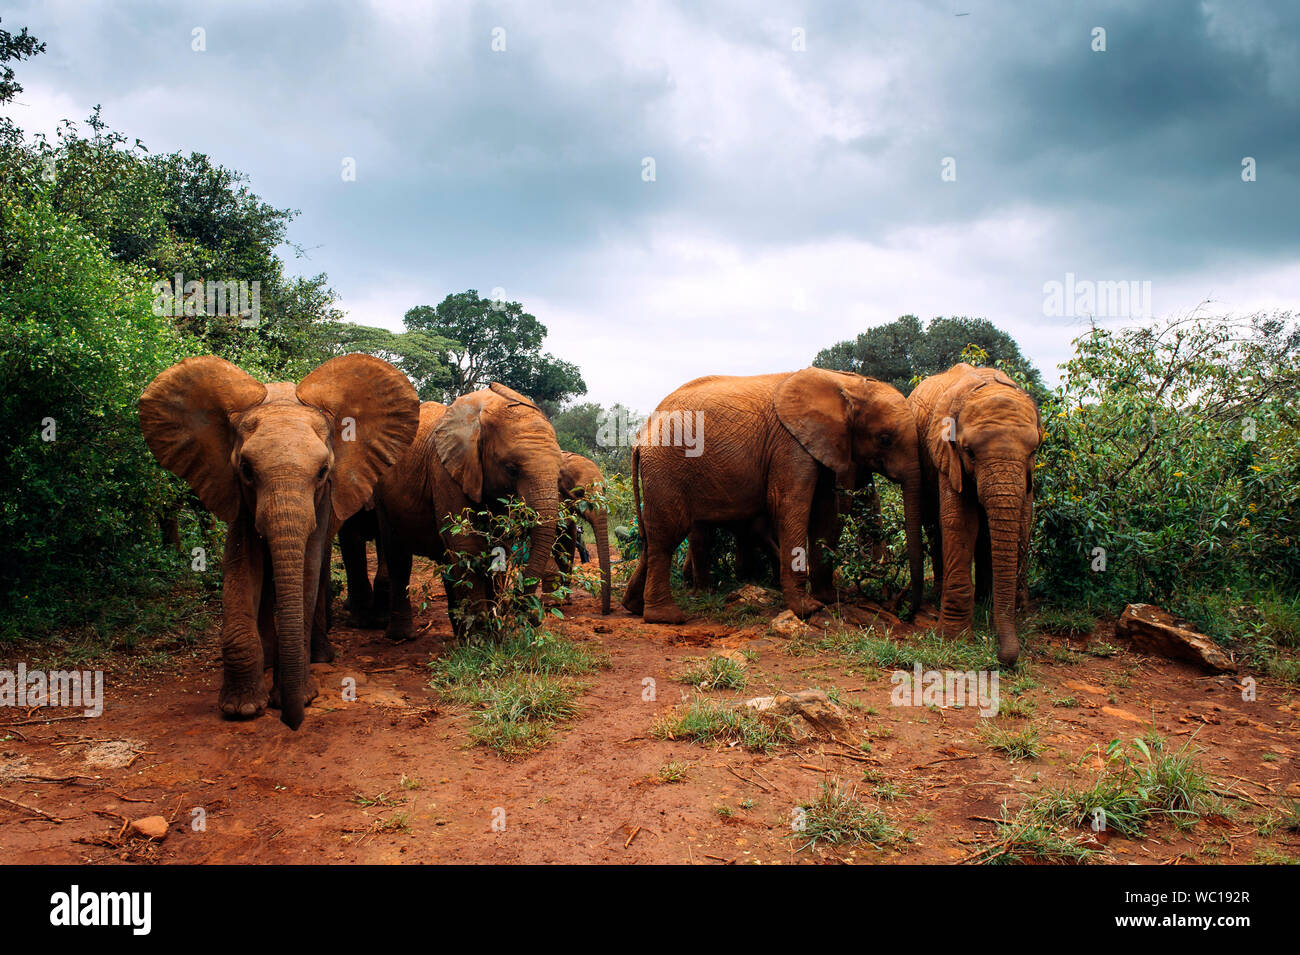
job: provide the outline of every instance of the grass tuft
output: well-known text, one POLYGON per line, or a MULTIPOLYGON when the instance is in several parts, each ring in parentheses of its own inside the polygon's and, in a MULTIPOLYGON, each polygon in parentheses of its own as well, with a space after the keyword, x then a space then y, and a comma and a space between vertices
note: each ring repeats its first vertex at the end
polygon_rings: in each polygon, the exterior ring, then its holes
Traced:
POLYGON ((683 740, 700 743, 738 743, 748 750, 767 753, 781 743, 792 739, 790 718, 782 716, 761 715, 755 710, 706 698, 701 698, 679 706, 658 718, 652 727, 652 734, 660 739, 683 740))
POLYGON ((838 780, 823 782, 818 796, 813 802, 800 805, 802 816, 793 838, 806 840, 800 849, 815 847, 820 842, 835 845, 866 843, 877 849, 896 842, 903 836, 881 809, 865 805, 857 797, 855 787, 846 791, 838 780))

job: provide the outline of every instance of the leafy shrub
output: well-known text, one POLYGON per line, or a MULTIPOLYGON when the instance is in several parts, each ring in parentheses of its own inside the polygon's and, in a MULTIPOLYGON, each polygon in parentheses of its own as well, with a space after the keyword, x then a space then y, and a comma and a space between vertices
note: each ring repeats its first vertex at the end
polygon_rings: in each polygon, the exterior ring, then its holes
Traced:
POLYGON ((154 316, 148 286, 141 274, 112 262, 101 242, 86 234, 78 220, 57 213, 45 198, 7 185, 0 189, 0 441, 5 449, 0 471, 0 578, 4 625, 0 637, 38 636, 71 622, 102 620, 107 607, 96 607, 98 601, 128 602, 189 566, 189 557, 161 544, 157 516, 177 510, 182 484, 158 468, 141 435, 136 409, 139 394, 157 372, 195 350, 195 344, 173 329, 169 318, 154 316))
POLYGON ((1300 571, 1300 429, 1292 401, 1300 379, 1300 333, 1288 314, 1239 321, 1194 317, 1126 330, 1093 329, 1075 341, 1076 353, 1064 366, 1065 380, 1042 409, 1047 438, 1039 454, 1036 479, 1037 526, 1032 550, 1037 591, 1056 600, 1161 601, 1178 594, 1242 585, 1245 590, 1278 585, 1293 594, 1300 571))

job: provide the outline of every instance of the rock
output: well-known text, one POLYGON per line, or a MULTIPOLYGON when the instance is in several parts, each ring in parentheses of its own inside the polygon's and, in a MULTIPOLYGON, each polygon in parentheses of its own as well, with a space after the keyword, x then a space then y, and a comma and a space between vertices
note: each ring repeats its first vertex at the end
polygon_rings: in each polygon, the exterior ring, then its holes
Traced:
POLYGON ((169 833, 169 824, 163 816, 151 816, 132 821, 129 826, 129 832, 134 835, 151 840, 162 841, 169 833))
POLYGON ((747 584, 728 594, 723 601, 725 605, 740 604, 756 607, 761 607, 773 605, 778 597, 763 587, 753 584, 747 584))
POLYGON ((791 637, 807 632, 811 629, 791 611, 787 609, 771 620, 769 625, 772 630, 781 635, 791 637))
POLYGON ((775 715, 800 718, 819 736, 847 741, 850 734, 848 722, 843 710, 829 699, 824 691, 817 689, 807 689, 793 693, 750 699, 745 705, 754 710, 775 715))
POLYGON ((1126 606, 1116 626, 1116 634, 1130 638, 1140 650, 1173 659, 1189 660, 1212 672, 1236 672, 1237 667, 1223 651, 1206 636, 1179 624, 1171 615, 1159 607, 1148 604, 1131 604, 1126 606))
POLYGON ((717 655, 722 658, 729 660, 741 669, 747 668, 750 659, 742 649, 727 649, 720 651, 717 655))

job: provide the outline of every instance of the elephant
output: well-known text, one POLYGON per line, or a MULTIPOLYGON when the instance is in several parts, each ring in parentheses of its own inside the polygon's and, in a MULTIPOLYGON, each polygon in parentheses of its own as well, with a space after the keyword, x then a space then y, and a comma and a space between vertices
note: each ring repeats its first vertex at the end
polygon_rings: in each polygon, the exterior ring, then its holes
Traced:
MULTIPOLYGON (((608 615, 611 610, 611 570, 608 527, 608 510, 604 507, 598 507, 586 500, 588 489, 604 492, 605 477, 599 467, 587 457, 568 451, 562 453, 559 485, 560 499, 566 502, 591 527, 594 534, 601 574, 601 612, 608 615)), ((560 578, 567 579, 573 567, 580 529, 576 516, 558 528, 554 552, 554 558, 560 578)), ((544 582, 544 591, 549 592, 554 589, 554 578, 544 582)))
MULTIPOLYGON (((455 533, 448 523, 468 507, 471 511, 498 510, 504 497, 516 495, 536 513, 537 521, 531 533, 525 577, 540 581, 554 567, 552 552, 557 534, 561 456, 553 427, 543 412, 526 397, 495 381, 487 388, 464 395, 449 406, 432 401, 420 404, 418 434, 397 464, 378 483, 374 497, 390 579, 390 615, 385 635, 398 643, 413 636, 413 621, 408 590, 414 554, 447 563, 450 553, 482 555, 487 545, 481 536, 455 533)), ((457 580, 444 573, 449 609, 457 636, 468 633, 467 620, 480 614, 493 590, 490 572, 485 570, 457 580)))
POLYGON ((735 577, 739 581, 770 583, 772 573, 780 564, 778 547, 769 518, 765 513, 754 519, 722 525, 698 522, 693 526, 688 536, 688 550, 682 570, 683 580, 695 590, 712 590, 713 554, 717 531, 720 527, 731 534, 735 544, 735 577))
POLYGON ((945 372, 928 377, 916 386, 907 400, 917 421, 924 490, 923 522, 930 540, 936 585, 940 595, 940 632, 949 635, 971 631, 973 618, 972 562, 980 567, 979 577, 990 582, 1000 664, 1014 666, 1020 651, 1015 619, 1018 586, 1023 574, 1032 522, 1035 455, 1043 437, 1039 412, 1033 399, 1001 371, 959 363, 945 372))
POLYGON ((838 533, 837 488, 854 489, 872 473, 882 473, 902 485, 914 607, 919 606, 923 568, 920 532, 920 475, 915 422, 901 393, 888 384, 850 373, 807 367, 801 371, 751 376, 710 376, 691 381, 664 399, 639 433, 633 453, 633 493, 645 546, 623 598, 624 607, 651 623, 681 623, 685 616, 670 594, 669 567, 675 549, 697 523, 749 522, 767 516, 780 545, 780 582, 787 608, 805 619, 833 598, 831 565, 819 555, 823 542, 833 541, 838 533), (811 575, 813 594, 805 592, 811 575))
POLYGON ((367 628, 384 625, 387 621, 390 599, 388 570, 384 551, 380 541, 378 516, 372 501, 342 524, 338 533, 340 551, 346 574, 347 597, 345 607, 360 627, 367 628), (367 564, 367 544, 370 540, 375 542, 377 569, 372 587, 367 564))
POLYGON ((283 723, 296 731, 303 721, 304 707, 319 693, 308 662, 329 662, 333 655, 324 627, 331 534, 367 502, 377 481, 415 437, 419 402, 410 380, 391 364, 368 355, 349 354, 324 362, 299 383, 261 383, 231 363, 214 356, 188 358, 158 374, 138 401, 144 440, 163 467, 185 479, 212 513, 229 525, 223 563, 222 682, 218 705, 227 718, 250 718, 278 705, 283 723), (269 693, 264 680, 264 668, 273 671, 269 693))
MULTIPOLYGON (((732 534, 735 544, 735 576, 737 581, 752 582, 769 585, 779 563, 779 553, 770 520, 764 514, 761 518, 746 522, 739 522, 724 528, 732 534)), ((692 529, 688 538, 688 550, 682 571, 684 581, 695 589, 712 590, 711 576, 713 551, 717 525, 697 523, 692 529)), ((866 483, 867 505, 879 521, 882 505, 869 476, 866 483)), ((873 559, 878 563, 884 560, 885 550, 883 542, 875 541, 872 549, 873 559)), ((838 498, 840 515, 844 515, 845 498, 838 498)))

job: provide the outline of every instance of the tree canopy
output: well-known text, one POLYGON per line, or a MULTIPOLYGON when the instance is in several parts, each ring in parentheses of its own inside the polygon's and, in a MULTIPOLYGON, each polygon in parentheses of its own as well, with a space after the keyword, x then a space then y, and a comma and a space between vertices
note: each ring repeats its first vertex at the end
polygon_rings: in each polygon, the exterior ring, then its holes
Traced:
POLYGON ((813 362, 816 367, 855 372, 888 382, 907 394, 919 379, 945 370, 960 361, 968 346, 975 345, 987 354, 989 363, 1006 369, 1027 382, 1037 398, 1045 394, 1040 374, 1021 352, 1013 338, 984 318, 936 317, 926 327, 915 315, 905 315, 892 322, 868 329, 853 340, 842 341, 819 352, 813 362))
POLYGON ((448 295, 437 307, 424 305, 408 309, 403 320, 408 333, 425 332, 449 342, 443 357, 448 371, 442 400, 448 401, 497 381, 541 402, 552 412, 569 399, 586 394, 586 386, 577 367, 540 350, 547 333, 546 327, 518 303, 481 298, 475 289, 448 295))

